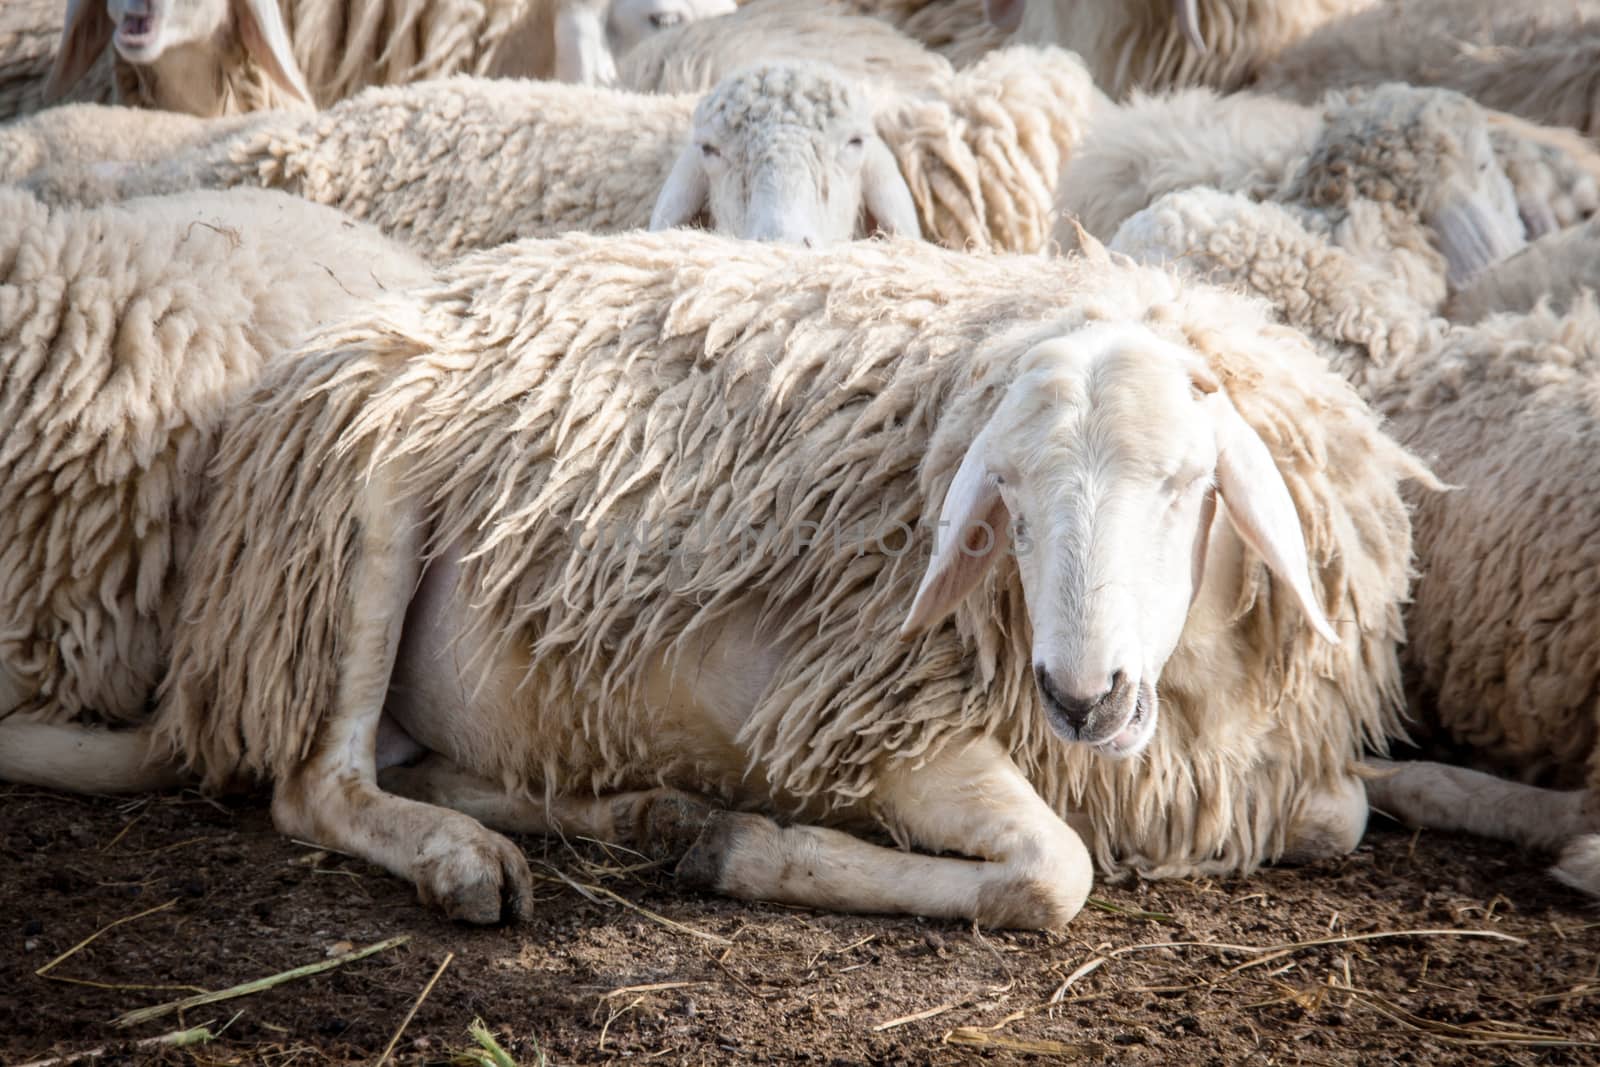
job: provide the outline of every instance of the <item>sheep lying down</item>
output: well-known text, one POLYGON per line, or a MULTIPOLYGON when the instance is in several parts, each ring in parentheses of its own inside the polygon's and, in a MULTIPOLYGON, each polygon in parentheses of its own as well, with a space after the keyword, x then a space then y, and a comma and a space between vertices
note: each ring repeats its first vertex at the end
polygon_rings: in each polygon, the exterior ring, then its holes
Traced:
MULTIPOLYGON (((676 862, 685 881, 744 898, 865 912, 902 912, 1019 927, 1061 927, 1084 904, 1096 859, 1104 869, 1176 877, 1346 851, 1361 837, 1367 803, 1353 763, 1396 730, 1396 644, 1410 552, 1400 481, 1424 473, 1297 333, 1269 324, 1257 303, 1106 258, 973 257, 906 241, 858 243, 818 252, 680 232, 524 242, 459 260, 434 283, 391 295, 306 344, 243 405, 221 448, 208 520, 188 567, 178 635, 153 732, 135 734, 159 766, 185 765, 207 782, 271 781, 274 821, 284 832, 359 855, 407 879, 451 916, 480 923, 528 913, 533 887, 525 858, 499 831, 560 831, 636 843, 676 862), (887 830, 910 851, 869 843, 871 830, 887 830)), ((88 758, 114 769, 106 735, 0 723, 0 771, 88 758)))

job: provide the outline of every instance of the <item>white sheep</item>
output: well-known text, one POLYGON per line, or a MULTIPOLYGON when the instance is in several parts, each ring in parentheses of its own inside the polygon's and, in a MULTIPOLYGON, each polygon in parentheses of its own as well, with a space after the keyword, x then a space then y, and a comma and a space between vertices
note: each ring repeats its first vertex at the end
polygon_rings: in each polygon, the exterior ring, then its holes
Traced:
MULTIPOLYGON (((1422 472, 1297 333, 1266 324, 1260 304, 1103 258, 974 257, 910 242, 861 242, 818 253, 687 232, 528 241, 457 260, 432 284, 393 297, 311 343, 242 406, 215 468, 216 498, 187 573, 182 629, 159 711, 157 767, 181 758, 211 783, 268 778, 279 828, 385 865, 456 917, 487 922, 533 906, 523 853, 467 815, 507 829, 572 831, 612 839, 677 823, 680 877, 739 896, 838 909, 904 912, 1034 928, 1063 925, 1083 904, 1095 855, 1107 867, 1175 876, 1348 850, 1361 835, 1366 803, 1351 761, 1396 728, 1397 642, 1410 536, 1398 482, 1422 472), (416 766, 378 774, 384 721, 432 753, 416 766), (876 846, 824 824, 885 826, 919 854, 876 846), (671 791, 678 787, 751 812, 704 812, 671 791)), ((53 738, 0 723, 0 762, 24 752, 61 772, 129 736, 53 738)))
POLYGON ((819 78, 816 65, 776 64, 751 68, 727 78, 695 108, 690 136, 661 189, 650 218, 651 230, 682 226, 707 213, 717 229, 750 239, 790 241, 810 245, 852 237, 864 212, 867 232, 921 236, 915 206, 890 150, 876 133, 872 106, 860 87, 843 78, 819 78))
POLYGON ((1445 308, 1446 317, 1456 322, 1473 323, 1499 312, 1527 313, 1542 302, 1558 313, 1568 310, 1583 291, 1600 292, 1600 216, 1583 225, 1548 235, 1478 276, 1470 285, 1452 295, 1445 308))
POLYGON ((1523 0, 1510 4, 1489 0, 1410 0, 1397 4, 1380 4, 1328 22, 1283 52, 1263 69, 1255 88, 1311 101, 1329 89, 1397 81, 1451 88, 1470 96, 1484 105, 1542 123, 1600 134, 1600 110, 1595 107, 1600 85, 1600 3, 1595 0, 1523 0))
POLYGON ((1003 29, 1014 29, 1013 41, 1057 45, 1083 54, 1098 85, 1120 100, 1136 89, 1155 91, 1201 86, 1227 91, 1245 87, 1276 54, 1329 20, 1370 6, 1375 0, 984 0, 990 19, 1003 29))
MULTIPOLYGON (((1329 234, 1335 244, 1382 267, 1422 304, 1434 309, 1479 271, 1520 249, 1527 239, 1515 192, 1495 154, 1488 120, 1476 103, 1452 91, 1388 85, 1327 101, 1320 124, 1289 120, 1258 137, 1226 141, 1260 105, 1238 97, 1192 133, 1161 130, 1154 119, 1168 110, 1152 100, 1126 124, 1115 115, 1091 128, 1108 129, 1103 153, 1091 131, 1061 178, 1059 241, 1069 242, 1072 219, 1083 206, 1100 238, 1149 192, 1207 183, 1296 206, 1304 222, 1329 234), (1183 146, 1171 159, 1153 154, 1154 162, 1138 162, 1140 147, 1161 142, 1183 146), (1225 146, 1217 159, 1206 158, 1206 144, 1225 146)), ((1204 97, 1179 98, 1183 114, 1204 105, 1204 97)))
POLYGON ((1406 613, 1407 637, 1403 655, 1415 709, 1427 734, 1444 733, 1499 770, 1568 792, 1505 781, 1467 768, 1420 762, 1383 765, 1393 773, 1367 784, 1374 807, 1418 825, 1474 831, 1535 847, 1566 848, 1556 873, 1575 887, 1600 896, 1600 781, 1593 770, 1599 723, 1592 698, 1600 679, 1593 631, 1600 614, 1594 581, 1600 513, 1589 485, 1588 459, 1600 445, 1600 313, 1591 294, 1580 295, 1565 313, 1543 305, 1524 315, 1498 314, 1470 327, 1448 325, 1396 292, 1382 273, 1330 246, 1280 207, 1205 189, 1168 196, 1124 225, 1112 245, 1144 261, 1171 261, 1200 279, 1244 286, 1274 302, 1286 320, 1315 337, 1378 411, 1396 439, 1428 459, 1452 491, 1418 497, 1415 513, 1419 577, 1406 613))
MULTIPOLYGON (((61 30, 61 0, 7 0, 0 4, 0 123, 14 116, 32 112, 44 106, 44 88, 56 50, 61 30)), ((110 99, 109 64, 101 64, 82 88, 86 100, 110 99)))
POLYGON ((96 210, 50 209, 15 189, 0 188, 0 714, 58 722, 76 718, 115 722, 144 718, 166 660, 177 603, 175 588, 204 506, 203 474, 230 404, 311 329, 384 291, 424 280, 423 265, 398 245, 328 209, 279 194, 251 190, 129 202, 96 210))
MULTIPOLYGON (((733 0, 490 0, 479 4, 430 7, 417 0, 70 0, 59 49, 42 94, 45 99, 60 99, 111 45, 115 84, 90 100, 211 115, 331 104, 371 85, 400 84, 464 72, 482 76, 554 78, 583 85, 615 82, 615 56, 661 28, 734 9, 733 0)), ((24 91, 9 108, 0 96, 0 118, 20 113, 29 102, 24 91)))
MULTIPOLYGON (((548 84, 459 78, 404 88, 370 90, 315 117, 265 116, 205 151, 187 153, 158 167, 53 168, 31 175, 26 183, 48 199, 86 201, 214 186, 253 184, 286 189, 368 219, 425 254, 441 259, 522 236, 550 236, 573 228, 608 233, 647 225, 668 181, 691 139, 693 97, 646 95, 548 84), (351 164, 381 157, 380 166, 351 164)), ((1034 252, 1046 246, 1056 177, 1077 140, 1095 92, 1079 58, 1061 50, 1015 47, 992 53, 926 95, 877 100, 876 131, 894 154, 925 236, 949 247, 1034 252)), ((863 96, 820 65, 787 85, 792 95, 803 96, 808 81, 863 103, 863 96)), ((802 99, 794 111, 813 123, 823 113, 802 99)), ((749 70, 735 73, 722 93, 757 78, 749 70)), ((910 234, 886 209, 877 225, 910 234)), ((750 128, 751 145, 772 139, 758 127, 750 128)), ((822 131, 813 130, 819 151, 831 151, 822 131)), ((814 235, 814 243, 848 234, 814 235)))
POLYGON ((958 69, 971 65, 989 52, 1010 43, 1010 32, 995 25, 988 17, 985 0, 811 0, 816 2, 881 19, 888 22, 901 32, 948 59, 958 69))
POLYGON ((279 108, 311 110, 314 100, 296 61, 276 0, 68 0, 61 41, 45 87, 45 100, 61 99, 111 46, 114 50, 113 102, 206 116, 279 108))
POLYGON ((342 209, 438 261, 524 236, 550 236, 573 229, 606 232, 645 227, 655 211, 660 223, 675 224, 708 209, 710 225, 740 234, 822 242, 853 237, 862 206, 889 232, 917 232, 907 191, 873 131, 870 103, 857 87, 822 66, 771 65, 737 72, 700 101, 697 127, 695 97, 646 95, 557 83, 459 77, 403 87, 370 89, 315 116, 259 116, 233 133, 155 167, 61 168, 36 175, 27 183, 55 200, 85 200, 245 185, 279 189, 342 209), (784 204, 778 194, 810 197, 784 204))

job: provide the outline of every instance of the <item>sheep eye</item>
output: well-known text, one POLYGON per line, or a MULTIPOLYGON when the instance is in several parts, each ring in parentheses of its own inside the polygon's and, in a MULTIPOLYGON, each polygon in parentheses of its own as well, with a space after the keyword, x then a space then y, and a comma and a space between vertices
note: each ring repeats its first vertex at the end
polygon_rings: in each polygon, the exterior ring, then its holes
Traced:
POLYGON ((847 147, 856 148, 863 147, 864 141, 863 136, 857 135, 850 138, 846 143, 847 147))
POLYGON ((677 25, 683 21, 683 15, 678 12, 657 12, 648 16, 651 26, 658 30, 668 27, 677 25))
POLYGON ((719 150, 714 146, 708 143, 703 143, 699 146, 704 158, 714 158, 720 156, 719 150))

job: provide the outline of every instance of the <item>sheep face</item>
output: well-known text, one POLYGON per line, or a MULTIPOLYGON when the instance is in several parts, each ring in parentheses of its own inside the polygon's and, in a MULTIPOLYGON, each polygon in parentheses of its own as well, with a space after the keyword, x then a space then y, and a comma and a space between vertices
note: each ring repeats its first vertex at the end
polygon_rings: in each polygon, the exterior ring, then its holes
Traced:
MULTIPOLYGON (((194 88, 198 98, 214 98, 214 70, 194 69, 208 59, 216 68, 232 60, 233 37, 263 72, 286 92, 309 104, 312 100, 292 51, 276 0, 69 0, 62 38, 46 89, 47 98, 55 101, 71 89, 110 43, 123 61, 137 67, 153 67, 164 60, 174 64, 173 77, 208 83, 194 88)), ((188 109, 203 114, 212 110, 203 102, 188 109)))
POLYGON ((1159 338, 1143 325, 1097 324, 1040 344, 1027 354, 992 416, 970 445, 943 501, 937 544, 903 631, 912 633, 936 622, 966 595, 989 565, 1008 555, 1016 561, 1032 627, 1033 673, 1049 723, 1059 735, 1120 759, 1140 752, 1156 734, 1160 674, 1179 642, 1204 575, 1218 496, 1234 530, 1294 592, 1317 631, 1336 641, 1310 587, 1304 539, 1291 497, 1267 448, 1241 417, 1199 354, 1159 338))
POLYGON ((1472 100, 1454 91, 1391 84, 1355 94, 1353 102, 1332 107, 1323 134, 1292 183, 1291 196, 1318 207, 1345 206, 1358 198, 1389 203, 1421 220, 1431 231, 1446 262, 1448 285, 1459 288, 1484 269, 1518 251, 1526 244, 1526 234, 1511 182, 1493 151, 1487 117, 1472 100))
POLYGON ((690 21, 727 14, 737 10, 735 0, 612 0, 607 17, 607 35, 613 55, 619 57, 648 37, 662 30, 690 21))
POLYGON ((888 233, 921 236, 911 195, 887 147, 875 132, 872 109, 866 95, 847 79, 817 67, 774 64, 732 74, 708 94, 696 108, 691 138, 659 195, 650 226, 656 230, 682 225, 704 214, 714 229, 743 238, 818 246, 853 238, 864 210, 876 226, 888 233))

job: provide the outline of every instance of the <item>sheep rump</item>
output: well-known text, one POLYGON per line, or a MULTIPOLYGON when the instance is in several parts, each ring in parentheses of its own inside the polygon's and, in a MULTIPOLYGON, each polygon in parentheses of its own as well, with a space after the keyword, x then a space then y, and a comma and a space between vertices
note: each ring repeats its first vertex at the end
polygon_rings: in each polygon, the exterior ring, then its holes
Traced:
POLYGON ((1249 868, 1282 852, 1290 818, 1307 791, 1345 777, 1361 750, 1398 732, 1395 645, 1408 574, 1409 526, 1397 482, 1423 473, 1294 332, 1264 325, 1260 305, 1107 260, 966 257, 903 242, 865 242, 816 253, 680 233, 522 243, 457 261, 439 283, 325 334, 263 386, 222 447, 215 507, 189 574, 185 619, 158 721, 164 743, 216 786, 237 777, 281 778, 291 772, 336 699, 351 583, 354 504, 368 471, 403 471, 404 498, 426 514, 432 551, 462 547, 461 587, 482 591, 464 647, 517 651, 546 713, 472 770, 534 796, 680 782, 731 799, 844 811, 868 798, 886 766, 927 762, 952 746, 985 735, 1003 741, 1057 811, 1088 811, 1101 866, 1163 874, 1249 868), (1203 352, 1278 463, 1302 517, 1319 600, 1346 626, 1341 646, 1320 644, 1289 595, 1246 555, 1231 619, 1188 631, 1162 682, 1165 713, 1145 761, 1111 762, 1054 739, 1037 705, 1022 593, 1014 568, 999 567, 954 619, 910 643, 887 639, 904 618, 925 561, 894 529, 932 529, 954 470, 1023 352, 1039 339, 1102 320, 1135 321, 1203 352), (739 740, 758 776, 655 748, 640 715, 645 660, 724 618, 753 596, 790 648, 739 740), (738 531, 763 530, 784 546, 809 521, 824 529, 888 535, 883 551, 742 552, 738 531), (691 517, 709 536, 701 550, 673 555, 596 532, 691 517), (265 616, 306 622, 258 632, 265 616))
POLYGON ((0 697, 0 713, 59 721, 76 717, 122 722, 144 716, 165 662, 176 603, 173 587, 198 523, 201 478, 229 401, 311 326, 394 284, 412 283, 424 275, 408 256, 366 227, 353 227, 329 210, 259 191, 198 194, 180 201, 141 201, 94 211, 52 211, 16 190, 0 190, 0 515, 0 697))

